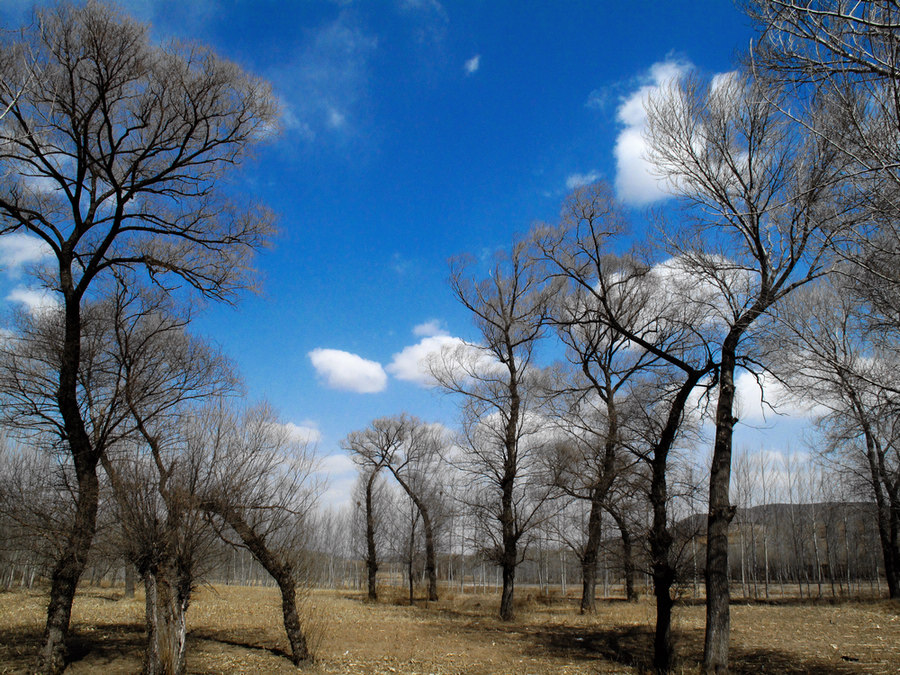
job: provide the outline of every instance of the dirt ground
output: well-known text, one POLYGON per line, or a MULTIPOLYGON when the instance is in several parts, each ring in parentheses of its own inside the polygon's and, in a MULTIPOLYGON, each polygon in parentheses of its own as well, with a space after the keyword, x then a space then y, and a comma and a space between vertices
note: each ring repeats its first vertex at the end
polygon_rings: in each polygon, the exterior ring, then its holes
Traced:
MULTIPOLYGON (((638 603, 601 602, 596 616, 579 616, 573 599, 546 604, 530 598, 522 600, 516 621, 505 623, 495 620, 496 596, 449 595, 437 603, 412 607, 388 600, 372 605, 353 593, 313 592, 308 601, 318 640, 318 662, 304 670, 315 674, 348 673, 464 674, 641 673, 649 662, 652 637, 653 606, 647 598, 638 603)), ((885 602, 833 604, 732 605, 732 666, 735 673, 808 673, 813 674, 900 673, 900 604, 885 602)), ((219 586, 199 588, 189 612, 188 670, 192 673, 298 673, 285 656, 288 645, 280 623, 280 600, 276 589, 219 586)), ((143 598, 125 599, 121 589, 87 589, 78 595, 73 612, 70 673, 131 673, 140 671, 143 630, 143 598)), ((39 591, 0 593, 0 673, 27 672, 35 667, 46 599, 39 591)), ((695 673, 702 653, 703 605, 678 607, 675 620, 679 672, 695 673)))

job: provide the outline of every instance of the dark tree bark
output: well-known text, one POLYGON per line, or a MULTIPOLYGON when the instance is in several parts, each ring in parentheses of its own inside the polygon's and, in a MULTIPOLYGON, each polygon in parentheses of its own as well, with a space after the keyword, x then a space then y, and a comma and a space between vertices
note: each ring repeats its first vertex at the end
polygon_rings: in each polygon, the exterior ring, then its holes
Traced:
POLYGON ((706 630, 704 648, 704 668, 707 673, 726 673, 728 669, 730 625, 730 609, 728 555, 728 530, 737 508, 730 503, 730 481, 733 429, 737 420, 733 415, 735 392, 734 376, 736 364, 735 355, 740 334, 734 331, 724 340, 718 374, 719 381, 715 423, 716 430, 709 485, 709 510, 707 522, 706 602, 706 630))
POLYGON ((429 509, 426 503, 416 491, 412 490, 410 485, 389 462, 388 467, 400 485, 414 503, 423 522, 426 552, 425 570, 428 581, 428 601, 435 601, 439 599, 437 587, 437 572, 436 555, 434 539, 434 529, 429 509))
POLYGON ((279 557, 268 545, 266 541, 241 515, 237 510, 220 501, 213 500, 204 502, 203 508, 219 516, 237 533, 241 540, 254 557, 271 576, 278 586, 282 599, 283 624, 291 647, 291 659, 295 666, 311 660, 311 655, 306 635, 301 624, 298 608, 296 590, 297 583, 295 566, 289 561, 279 557))
POLYGON ((365 497, 366 525, 366 537, 367 553, 366 558, 368 590, 368 597, 370 601, 377 601, 377 575, 378 567, 375 532, 375 519, 373 497, 374 484, 378 471, 374 469, 366 482, 365 497))
POLYGON ((592 500, 587 531, 587 539, 581 561, 582 575, 582 593, 580 605, 580 613, 594 613, 596 609, 596 590, 597 568, 600 546, 602 539, 602 508, 599 501, 592 500))
POLYGON ((75 469, 77 484, 76 510, 71 530, 66 535, 66 543, 52 573, 46 624, 41 652, 42 668, 47 673, 61 673, 65 667, 66 655, 66 641, 76 587, 85 567, 89 550, 94 537, 99 500, 99 484, 97 468, 102 450, 94 447, 88 435, 78 402, 78 374, 81 358, 81 318, 80 293, 73 289, 71 271, 72 259, 68 256, 59 262, 65 300, 63 352, 59 368, 59 387, 57 393, 57 402, 75 469))
POLYGON ((500 565, 502 569, 502 589, 499 616, 502 621, 511 621, 514 617, 514 593, 516 569, 518 562, 518 544, 521 534, 517 524, 513 506, 514 489, 518 470, 518 444, 520 404, 520 397, 518 391, 518 375, 511 348, 507 365, 510 374, 508 386, 509 398, 509 413, 506 424, 503 474, 500 482, 501 496, 500 522, 502 550, 500 554, 500 565))

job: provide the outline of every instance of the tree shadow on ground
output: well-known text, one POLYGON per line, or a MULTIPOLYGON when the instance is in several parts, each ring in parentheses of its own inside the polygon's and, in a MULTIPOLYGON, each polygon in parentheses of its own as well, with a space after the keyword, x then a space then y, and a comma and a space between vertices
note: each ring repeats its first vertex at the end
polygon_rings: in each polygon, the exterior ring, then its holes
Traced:
POLYGON ((134 663, 140 671, 146 636, 145 625, 138 623, 123 623, 74 630, 68 641, 68 661, 70 665, 89 660, 92 670, 114 664, 121 668, 123 660, 134 663))
MULTIPOLYGON (((584 627, 557 627, 529 632, 534 651, 545 654, 549 653, 572 660, 606 660, 636 669, 640 672, 652 672, 653 629, 646 626, 628 626, 599 630, 591 630, 584 627)), ((744 650, 732 645, 730 657, 730 672, 737 675, 755 675, 759 673, 775 673, 791 675, 857 675, 868 672, 863 664, 836 663, 832 660, 804 657, 800 659, 797 654, 773 649, 744 650)), ((675 670, 684 669, 691 671, 698 668, 702 659, 703 643, 703 630, 680 631, 675 637, 676 651, 675 670)))
MULTIPOLYGON (((141 624, 118 624, 104 627, 76 627, 71 633, 67 642, 67 664, 74 665, 86 662, 94 670, 116 664, 111 672, 135 672, 140 670, 145 638, 145 627, 141 624)), ((2 672, 21 673, 37 672, 39 664, 39 654, 42 641, 42 631, 31 628, 13 628, 0 630, 0 663, 2 672)))
POLYGON ((41 642, 41 632, 24 628, 10 628, 0 630, 0 662, 3 672, 35 672, 38 665, 37 655, 39 651, 41 642))
POLYGON ((262 644, 258 641, 253 641, 243 640, 235 638, 233 634, 228 631, 223 631, 207 628, 200 630, 195 629, 189 632, 188 636, 190 639, 211 641, 235 647, 266 652, 276 656, 290 660, 292 655, 280 647, 262 644))

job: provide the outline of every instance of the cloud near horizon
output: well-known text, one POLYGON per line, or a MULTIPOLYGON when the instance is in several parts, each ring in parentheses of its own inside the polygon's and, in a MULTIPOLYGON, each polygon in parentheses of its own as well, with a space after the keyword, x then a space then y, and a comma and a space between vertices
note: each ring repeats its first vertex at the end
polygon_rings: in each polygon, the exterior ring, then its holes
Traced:
POLYGON ((318 348, 309 352, 308 356, 317 373, 329 388, 358 393, 379 393, 387 387, 387 375, 380 363, 365 359, 355 354, 340 350, 318 348))

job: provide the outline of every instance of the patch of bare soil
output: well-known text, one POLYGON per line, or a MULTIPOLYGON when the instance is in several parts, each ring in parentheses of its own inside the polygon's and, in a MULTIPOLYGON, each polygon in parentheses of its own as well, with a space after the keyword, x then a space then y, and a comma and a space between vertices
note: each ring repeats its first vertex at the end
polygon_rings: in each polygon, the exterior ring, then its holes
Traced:
MULTIPOLYGON (((318 661, 304 670, 311 673, 412 674, 551 674, 641 673, 647 671, 651 659, 653 606, 647 599, 633 605, 621 601, 601 602, 596 616, 580 616, 573 599, 544 604, 528 598, 520 604, 516 621, 505 623, 494 618, 497 597, 447 594, 440 602, 411 607, 389 600, 371 604, 357 594, 316 591, 307 600, 306 612, 316 628, 318 661)), ((791 673, 824 674, 900 673, 900 604, 885 602, 836 604, 732 605, 732 667, 734 673, 791 673)), ((287 656, 289 647, 281 625, 280 598, 275 589, 216 586, 199 589, 189 610, 188 670, 192 673, 297 673, 287 656)), ((77 596, 73 613, 70 673, 131 673, 139 671, 144 640, 142 596, 126 600, 120 589, 86 589, 77 596)), ((0 673, 32 671, 35 667, 47 599, 41 592, 0 592, 0 673)), ((674 619, 679 672, 696 672, 701 657, 704 625, 703 606, 679 606, 674 619)))

